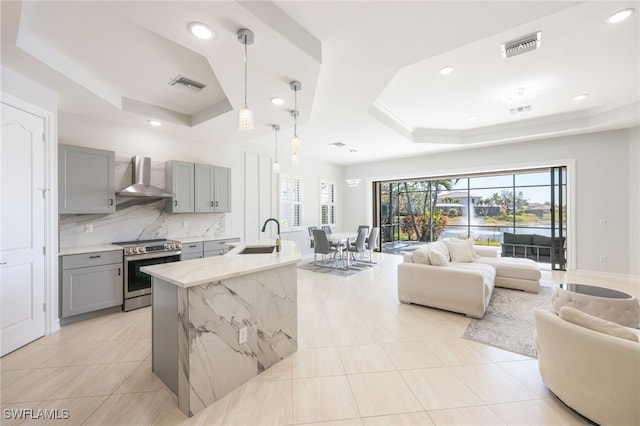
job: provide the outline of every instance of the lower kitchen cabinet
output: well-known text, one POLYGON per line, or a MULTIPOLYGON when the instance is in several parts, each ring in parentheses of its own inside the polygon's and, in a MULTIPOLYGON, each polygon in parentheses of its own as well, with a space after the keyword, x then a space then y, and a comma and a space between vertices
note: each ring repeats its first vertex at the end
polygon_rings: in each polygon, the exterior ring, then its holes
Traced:
POLYGON ((101 252, 62 256, 60 261, 61 265, 61 317, 63 318, 116 306, 123 304, 123 255, 122 251, 101 252))
POLYGON ((209 257, 223 255, 227 253, 232 247, 227 244, 239 241, 239 237, 235 239, 229 239, 217 240, 205 241, 203 249, 204 251, 204 258, 209 257))
POLYGON ((224 255, 234 247, 231 243, 240 241, 240 238, 225 238, 227 239, 210 240, 202 242, 182 243, 181 256, 180 260, 186 260, 224 255))
POLYGON ((203 256, 203 242, 194 242, 192 243, 183 243, 182 245, 180 259, 182 261, 186 260, 202 258, 203 256))

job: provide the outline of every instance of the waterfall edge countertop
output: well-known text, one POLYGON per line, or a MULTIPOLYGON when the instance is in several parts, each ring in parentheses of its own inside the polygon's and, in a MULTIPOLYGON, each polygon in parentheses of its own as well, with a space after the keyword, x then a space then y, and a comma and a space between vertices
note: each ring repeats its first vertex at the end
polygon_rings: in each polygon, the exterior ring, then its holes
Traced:
POLYGON ((224 255, 198 259, 147 266, 140 268, 141 271, 175 285, 184 288, 205 284, 214 281, 218 281, 299 262, 301 258, 300 249, 294 241, 282 241, 281 251, 264 254, 240 254, 246 247, 262 247, 275 245, 275 240, 261 240, 256 242, 246 243, 235 243, 235 248, 224 255))

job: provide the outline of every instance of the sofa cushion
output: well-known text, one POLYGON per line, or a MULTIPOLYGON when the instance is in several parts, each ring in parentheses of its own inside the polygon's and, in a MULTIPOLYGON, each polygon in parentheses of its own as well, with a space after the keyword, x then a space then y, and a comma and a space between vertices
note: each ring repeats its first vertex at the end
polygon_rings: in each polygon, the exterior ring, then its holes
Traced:
POLYGON ((568 306, 563 306, 559 312, 559 317, 565 320, 589 329, 602 333, 621 338, 637 342, 638 338, 637 334, 626 328, 618 324, 590 315, 579 310, 568 306))
POLYGON ((469 262, 453 263, 450 264, 452 268, 457 269, 476 272, 480 273, 482 276, 485 289, 485 294, 491 294, 493 290, 495 281, 496 271, 491 265, 483 264, 476 262, 469 262))
POLYGON ((431 265, 440 266, 449 266, 449 260, 442 252, 438 250, 433 248, 429 248, 428 252, 429 260, 431 264, 431 265))
POLYGON ((447 239, 443 241, 445 243, 450 255, 453 262, 472 262, 476 259, 474 253, 472 245, 474 240, 451 239, 447 239))
POLYGON ((417 249, 411 254, 411 258, 413 262, 413 263, 417 263, 430 265, 431 263, 429 257, 429 250, 430 250, 428 246, 417 249))
POLYGON ((438 251, 443 254, 446 259, 450 259, 450 254, 447 246, 444 242, 440 241, 436 241, 436 242, 431 243, 427 246, 431 249, 437 250, 438 251))
POLYGON ((540 256, 546 256, 546 257, 550 256, 551 250, 550 248, 552 241, 551 237, 534 234, 533 237, 533 245, 538 246, 542 246, 545 248, 540 248, 540 247, 533 249, 534 256, 536 253, 540 256))
POLYGON ((504 258, 494 258, 482 257, 474 262, 481 263, 493 266, 496 271, 496 276, 508 278, 513 278, 538 281, 541 277, 541 273, 539 267, 533 260, 520 258, 512 258, 508 257, 504 258))

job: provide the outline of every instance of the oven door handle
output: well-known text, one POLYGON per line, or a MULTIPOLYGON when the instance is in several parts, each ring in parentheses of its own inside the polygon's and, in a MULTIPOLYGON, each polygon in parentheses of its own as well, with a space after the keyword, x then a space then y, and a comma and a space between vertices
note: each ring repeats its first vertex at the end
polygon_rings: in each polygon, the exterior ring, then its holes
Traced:
POLYGON ((163 251, 165 252, 161 252, 145 254, 133 255, 125 256, 124 259, 125 262, 132 261, 147 259, 159 258, 180 255, 182 251, 173 251, 169 252, 163 251))

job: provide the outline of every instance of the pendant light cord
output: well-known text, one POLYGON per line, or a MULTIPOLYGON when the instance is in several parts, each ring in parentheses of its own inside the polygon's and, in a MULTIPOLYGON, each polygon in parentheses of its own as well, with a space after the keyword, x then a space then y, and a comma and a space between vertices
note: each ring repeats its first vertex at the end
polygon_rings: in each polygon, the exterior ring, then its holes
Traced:
POLYGON ((244 90, 244 106, 247 107, 247 55, 247 37, 248 36, 244 35, 244 90))
POLYGON ((294 90, 294 137, 298 138, 297 137, 297 118, 298 114, 297 105, 297 90, 294 90))

